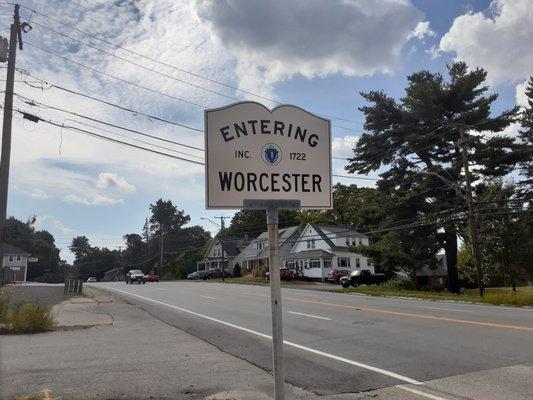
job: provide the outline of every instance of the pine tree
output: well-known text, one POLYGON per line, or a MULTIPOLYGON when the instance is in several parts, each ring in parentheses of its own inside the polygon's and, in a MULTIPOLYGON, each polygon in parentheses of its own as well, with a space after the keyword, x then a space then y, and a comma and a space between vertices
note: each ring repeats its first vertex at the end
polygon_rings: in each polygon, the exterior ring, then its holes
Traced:
POLYGON ((522 128, 519 132, 519 137, 522 141, 520 150, 521 156, 521 160, 520 165, 521 169, 521 173, 525 179, 521 183, 525 192, 530 194, 533 193, 533 77, 530 77, 528 84, 526 88, 527 105, 521 113, 520 123, 522 128))
MULTIPOLYGON (((396 199, 396 211, 398 215, 411 212, 428 220, 435 220, 433 229, 445 250, 448 269, 448 291, 458 292, 457 257, 457 222, 453 221, 453 213, 464 209, 464 199, 458 196, 463 180, 460 139, 462 129, 466 129, 470 161, 477 163, 478 169, 472 178, 477 179, 480 173, 484 176, 501 176, 510 172, 516 162, 514 139, 495 135, 513 122, 517 109, 511 109, 497 116, 491 116, 491 104, 499 97, 495 93, 487 94, 488 87, 484 85, 487 73, 482 69, 468 70, 466 63, 458 62, 448 66, 449 82, 440 74, 422 70, 409 76, 405 96, 399 102, 379 90, 360 94, 371 104, 360 108, 366 117, 365 128, 369 133, 363 134, 346 169, 352 173, 367 173, 385 166, 389 168, 378 183, 378 188, 396 199)), ((424 233, 421 227, 412 230, 420 232, 411 239, 424 239, 424 233)))

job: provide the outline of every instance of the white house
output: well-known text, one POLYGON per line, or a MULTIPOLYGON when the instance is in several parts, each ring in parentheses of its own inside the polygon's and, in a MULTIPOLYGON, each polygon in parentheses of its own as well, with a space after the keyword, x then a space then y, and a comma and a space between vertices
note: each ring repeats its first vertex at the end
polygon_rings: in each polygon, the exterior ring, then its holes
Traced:
MULTIPOLYGON (((265 272, 268 271, 269 266, 268 262, 269 252, 268 232, 264 232, 253 240, 250 243, 238 256, 233 259, 233 266, 239 264, 243 273, 252 272, 254 276, 264 276, 265 272)), ((280 229, 279 232, 279 251, 281 260, 284 260, 289 254, 293 246, 299 235, 299 230, 297 226, 280 229)))
POLYGON ((4 254, 2 266, 2 278, 3 282, 18 281, 26 281, 28 260, 30 253, 27 252, 9 244, 4 243, 3 250, 4 248, 4 254))
POLYGON ((297 269, 303 273, 303 275, 309 278, 319 280, 324 280, 332 269, 343 269, 347 270, 368 269, 374 272, 374 268, 369 259, 363 255, 348 251, 349 247, 361 245, 368 246, 369 242, 369 237, 358 232, 352 228, 347 228, 335 226, 314 224, 310 223, 302 231, 300 235, 294 244, 289 255, 284 259, 284 265, 291 269, 297 269))

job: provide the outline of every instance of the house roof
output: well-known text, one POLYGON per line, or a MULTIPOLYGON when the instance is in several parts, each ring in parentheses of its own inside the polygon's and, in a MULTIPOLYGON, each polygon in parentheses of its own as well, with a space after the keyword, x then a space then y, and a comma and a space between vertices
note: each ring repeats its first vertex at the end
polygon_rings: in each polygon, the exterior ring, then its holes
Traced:
MULTIPOLYGON (((257 259, 268 258, 268 247, 261 249, 257 249, 257 243, 261 242, 268 241, 268 232, 263 232, 256 238, 249 243, 247 247, 242 250, 240 254, 236 257, 234 261, 252 259, 257 259)), ((298 230, 298 226, 294 226, 279 230, 279 246, 281 246, 295 234, 298 230)))
POLYGON ((330 225, 310 223, 311 226, 330 247, 333 250, 344 250, 348 248, 347 246, 338 246, 331 240, 332 236, 325 233, 324 231, 328 231, 332 233, 334 238, 341 237, 349 237, 353 236, 358 237, 363 237, 367 238, 368 236, 358 232, 354 229, 349 227, 345 227, 330 225))
POLYGON ((331 259, 333 258, 333 254, 321 249, 314 249, 310 250, 306 250, 296 253, 291 253, 285 258, 288 259, 292 260, 299 259, 312 259, 316 258, 331 259))
POLYGON ((7 243, 4 243, 3 248, 4 255, 20 255, 27 256, 31 255, 31 254, 15 246, 11 245, 7 243))

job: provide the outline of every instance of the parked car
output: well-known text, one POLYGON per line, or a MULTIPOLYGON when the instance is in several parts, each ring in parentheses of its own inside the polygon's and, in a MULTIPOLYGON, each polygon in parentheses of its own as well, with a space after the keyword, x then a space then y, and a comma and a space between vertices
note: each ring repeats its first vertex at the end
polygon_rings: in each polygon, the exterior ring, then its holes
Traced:
POLYGON ((368 270, 362 270, 357 270, 352 272, 349 276, 341 278, 340 282, 342 286, 346 288, 350 286, 356 287, 362 284, 372 285, 373 284, 379 284, 383 283, 389 279, 386 274, 379 273, 375 274, 368 270))
MULTIPOLYGON (((292 270, 289 269, 285 267, 281 267, 283 268, 280 268, 280 279, 282 280, 289 281, 295 279, 295 275, 292 270)), ((265 274, 265 279, 268 280, 269 280, 270 274, 268 271, 265 274)))
POLYGON ((145 281, 148 282, 159 282, 160 279, 158 275, 152 274, 147 274, 149 275, 145 275, 145 281))
POLYGON ((334 269, 329 272, 328 277, 327 279, 329 283, 335 284, 339 283, 342 277, 350 275, 351 270, 338 269, 334 269))
POLYGON ((200 279, 200 275, 199 271, 195 271, 191 273, 190 272, 187 276, 187 279, 191 280, 195 280, 200 279))
POLYGON ((200 269, 199 274, 197 279, 200 279, 205 280, 213 278, 213 274, 212 271, 208 270, 201 270, 200 269))
POLYGON ((144 273, 140 270, 130 270, 126 275, 126 284, 133 284, 134 282, 145 284, 146 282, 144 273))
POLYGON ((98 281, 96 277, 89 277, 87 280, 87 282, 96 282, 98 281))

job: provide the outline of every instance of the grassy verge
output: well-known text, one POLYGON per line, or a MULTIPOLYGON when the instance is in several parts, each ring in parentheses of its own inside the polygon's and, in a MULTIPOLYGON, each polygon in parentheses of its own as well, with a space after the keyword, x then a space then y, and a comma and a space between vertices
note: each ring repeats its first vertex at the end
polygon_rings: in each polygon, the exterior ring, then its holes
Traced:
POLYGON ((395 288, 384 285, 382 286, 361 286, 357 288, 346 288, 341 290, 341 292, 348 293, 355 293, 376 296, 394 296, 420 298, 431 300, 446 300, 461 301, 499 305, 514 306, 533 306, 533 286, 518 287, 516 293, 510 288, 487 288, 484 297, 480 297, 476 290, 468 290, 463 294, 457 295, 442 291, 433 291, 411 290, 399 288, 395 288))
POLYGON ((44 332, 53 330, 55 325, 53 316, 51 311, 51 307, 45 304, 39 303, 11 304, 8 298, 0 298, 0 333, 8 334, 15 333, 33 333, 44 332))

